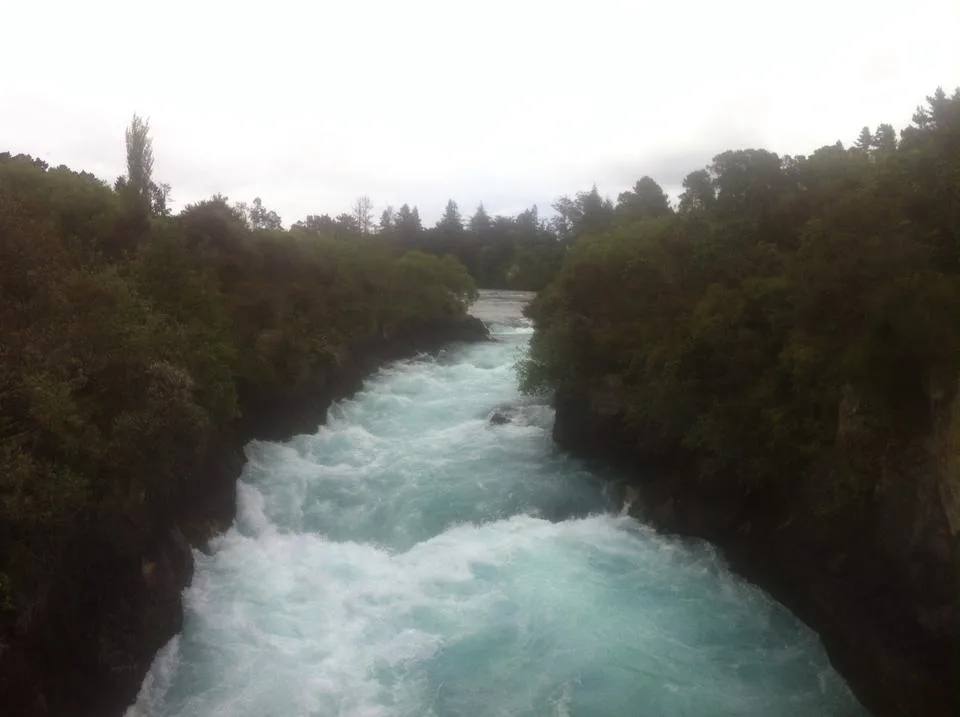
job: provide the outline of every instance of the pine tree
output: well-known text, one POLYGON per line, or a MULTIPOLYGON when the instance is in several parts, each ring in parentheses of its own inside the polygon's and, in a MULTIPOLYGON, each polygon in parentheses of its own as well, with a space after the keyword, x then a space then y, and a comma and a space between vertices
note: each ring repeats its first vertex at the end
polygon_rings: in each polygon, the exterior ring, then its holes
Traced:
POLYGON ((454 200, 450 199, 447 204, 443 215, 436 225, 439 230, 448 233, 460 233, 464 229, 462 217, 457 204, 454 200))

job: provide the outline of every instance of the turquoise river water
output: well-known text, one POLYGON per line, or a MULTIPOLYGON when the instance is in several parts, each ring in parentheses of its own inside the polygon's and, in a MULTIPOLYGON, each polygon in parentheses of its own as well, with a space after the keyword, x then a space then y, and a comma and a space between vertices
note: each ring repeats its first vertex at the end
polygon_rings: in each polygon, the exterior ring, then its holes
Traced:
POLYGON ((513 365, 533 331, 520 312, 525 295, 486 292, 473 311, 487 322, 497 340, 483 345, 453 346, 440 353, 394 364, 369 379, 361 393, 332 407, 327 426, 282 444, 252 442, 239 486, 237 521, 207 555, 198 553, 195 581, 186 593, 185 628, 158 655, 127 717, 519 717, 844 717, 865 714, 830 665, 816 636, 779 604, 729 572, 710 545, 660 536, 628 516, 608 499, 603 483, 581 464, 558 451, 549 439, 553 413, 545 404, 519 396, 513 365), (511 424, 490 425, 490 412, 502 405, 517 407, 511 424))

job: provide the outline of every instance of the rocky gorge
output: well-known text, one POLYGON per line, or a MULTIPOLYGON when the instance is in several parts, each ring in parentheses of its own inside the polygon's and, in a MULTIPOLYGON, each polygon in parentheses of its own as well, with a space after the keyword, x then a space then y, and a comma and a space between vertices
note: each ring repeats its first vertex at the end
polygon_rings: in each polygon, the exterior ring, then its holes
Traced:
POLYGON ((365 377, 389 361, 439 349, 450 342, 487 340, 488 332, 482 321, 473 317, 452 316, 447 319, 411 319, 343 346, 327 371, 306 376, 277 393, 256 392, 239 385, 241 417, 212 431, 189 480, 163 502, 145 503, 133 495, 123 513, 89 515, 74 526, 68 547, 57 564, 49 566, 31 607, 21 613, 0 648, 0 700, 5 714, 30 717, 69 715, 103 717, 122 714, 134 698, 157 651, 183 627, 182 592, 191 583, 194 567, 193 548, 203 549, 208 539, 231 524, 236 506, 236 482, 245 461, 244 444, 255 438, 280 440, 323 424, 329 404, 357 392, 365 377))
POLYGON ((885 451, 870 443, 855 398, 851 394, 841 407, 835 451, 822 471, 858 470, 878 473, 877 487, 836 511, 816 510, 824 496, 797 491, 785 512, 783 497, 763 490, 745 491, 732 479, 727 483, 697 480, 696 459, 691 453, 651 457, 638 450, 632 433, 624 424, 622 392, 615 379, 558 393, 553 434, 558 444, 589 460, 615 464, 625 477, 622 488, 631 498, 631 512, 664 532, 706 539, 718 546, 735 570, 773 595, 817 631, 833 663, 866 707, 879 717, 947 716, 960 714, 960 504, 958 500, 956 437, 959 431, 957 402, 933 408, 922 429, 885 451))

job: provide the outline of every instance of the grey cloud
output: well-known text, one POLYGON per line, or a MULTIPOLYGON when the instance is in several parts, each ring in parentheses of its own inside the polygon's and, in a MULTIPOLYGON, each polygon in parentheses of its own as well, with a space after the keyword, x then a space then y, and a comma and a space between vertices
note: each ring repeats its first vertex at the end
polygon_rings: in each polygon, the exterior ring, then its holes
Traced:
POLYGON ((596 186, 611 198, 648 174, 675 197, 684 176, 726 149, 765 147, 781 153, 807 152, 840 136, 850 142, 864 124, 908 121, 912 107, 937 85, 960 85, 960 45, 929 42, 929 18, 937 17, 945 28, 960 23, 957 0, 915 0, 913 14, 878 13, 872 0, 812 0, 781 26, 778 11, 758 12, 755 0, 679 5, 599 0, 586 15, 570 0, 491 1, 503 11, 452 3, 441 15, 425 0, 311 4, 280 0, 257 13, 226 13, 203 4, 172 0, 161 14, 107 0, 78 4, 54 0, 60 22, 49 24, 49 3, 13 3, 19 27, 44 27, 47 52, 36 55, 31 33, 10 33, 0 48, 0 59, 19 70, 0 77, 0 150, 22 151, 93 172, 108 182, 124 171, 123 130, 134 110, 150 117, 153 126, 156 180, 171 183, 175 208, 219 192, 239 201, 259 196, 289 223, 307 214, 345 212, 357 195, 368 194, 380 209, 405 202, 418 205, 426 223, 434 222, 451 196, 468 215, 481 200, 490 212, 512 214, 536 204, 544 216, 557 197, 596 186), (163 58, 162 72, 145 78, 141 64, 115 61, 115 38, 136 37, 143 56, 163 58), (757 41, 727 43, 717 52, 716 38, 737 34, 757 41), (811 44, 816 45, 800 64, 789 48, 811 44), (116 23, 84 23, 95 12, 108 13, 116 23), (491 42, 504 31, 517 35, 511 42, 491 42), (653 28, 638 42, 637 28, 653 28))

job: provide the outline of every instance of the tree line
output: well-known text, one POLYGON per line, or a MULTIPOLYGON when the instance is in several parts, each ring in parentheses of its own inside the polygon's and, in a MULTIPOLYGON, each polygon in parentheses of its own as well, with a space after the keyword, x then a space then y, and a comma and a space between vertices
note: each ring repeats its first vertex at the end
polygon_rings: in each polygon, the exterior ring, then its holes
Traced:
POLYGON ((329 372, 350 340, 391 332, 404 322, 462 316, 476 295, 475 284, 463 266, 452 259, 279 228, 279 219, 256 199, 250 208, 232 205, 221 195, 189 205, 174 217, 168 208, 169 187, 152 179, 153 149, 148 123, 136 116, 126 133, 127 173, 110 186, 93 175, 26 156, 0 152, 0 597, 0 637, 35 596, 71 537, 102 522, 135 530, 146 529, 141 519, 198 479, 199 462, 218 431, 238 416, 247 396, 281 390, 329 372))
MULTIPOLYGON (((375 222, 372 199, 365 195, 358 198, 350 211, 333 217, 328 214, 310 215, 292 224, 291 231, 346 240, 374 242, 396 251, 415 250, 438 256, 452 256, 465 266, 478 285, 484 288, 540 290, 556 275, 568 244, 581 236, 603 229, 611 219, 651 214, 657 216, 671 212, 669 199, 660 186, 649 177, 643 177, 633 188, 619 195, 615 204, 601 196, 596 186, 589 191, 561 197, 551 205, 553 216, 542 218, 536 205, 514 216, 491 215, 481 201, 471 216, 465 217, 456 201, 449 199, 442 215, 433 227, 424 226, 418 207, 404 203, 397 209, 388 205, 375 222)), ((237 201, 231 205, 252 229, 279 229, 282 222, 276 212, 265 210, 260 199, 255 198, 252 206, 237 201)))
POLYGON ((646 462, 667 464, 679 456, 703 478, 774 492, 785 515, 798 492, 815 490, 825 509, 855 501, 873 491, 880 472, 876 463, 885 450, 929 429, 934 414, 954 399, 960 374, 960 90, 950 95, 938 88, 898 135, 889 124, 863 129, 852 146, 829 145, 804 156, 781 156, 759 148, 720 152, 709 165, 686 175, 677 207, 672 207, 654 181, 645 177, 615 204, 590 191, 563 206, 570 231, 581 236, 569 246, 559 273, 530 308, 537 327, 530 354, 520 367, 526 391, 593 391, 614 386, 627 442, 646 462), (845 428, 841 416, 853 406, 862 425, 863 453, 834 471, 820 470, 845 428))
MULTIPOLYGON (((451 256, 464 265, 480 287, 537 290, 542 288, 558 269, 563 250, 554 224, 540 219, 536 206, 515 216, 490 215, 481 202, 471 217, 465 219, 454 199, 449 200, 442 216, 433 227, 424 227, 418 207, 406 203, 397 208, 387 206, 375 222, 373 201, 365 194, 356 200, 350 211, 335 216, 311 214, 291 225, 292 233, 379 244, 390 251, 401 252, 414 250, 437 256, 451 256)), ((231 205, 252 229, 279 229, 283 222, 277 213, 264 208, 260 199, 255 198, 252 206, 237 201, 231 205)))
MULTIPOLYGON (((561 197, 551 205, 552 217, 542 218, 536 205, 514 216, 491 215, 481 202, 470 217, 465 217, 456 201, 448 200, 441 217, 432 228, 424 226, 417 206, 403 204, 396 210, 391 205, 383 210, 378 221, 374 222, 372 201, 365 195, 357 199, 351 212, 338 215, 310 215, 292 225, 292 230, 343 239, 376 241, 400 251, 415 250, 438 256, 452 256, 465 266, 478 285, 485 288, 539 290, 545 287, 558 271, 568 244, 580 237, 604 229, 611 219, 646 215, 660 216, 671 212, 669 199, 660 186, 649 177, 643 177, 631 189, 620 194, 615 203, 602 197, 595 186, 589 191, 561 197)), ((236 204, 239 211, 247 212, 246 205, 236 204)), ((278 227, 281 219, 271 212, 278 227)))

